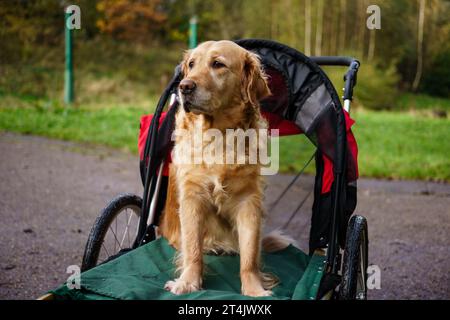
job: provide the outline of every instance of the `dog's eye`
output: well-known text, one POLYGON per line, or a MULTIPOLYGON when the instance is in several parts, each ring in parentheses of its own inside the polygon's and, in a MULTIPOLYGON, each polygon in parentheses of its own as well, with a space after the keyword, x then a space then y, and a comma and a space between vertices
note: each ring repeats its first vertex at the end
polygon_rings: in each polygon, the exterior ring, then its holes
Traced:
POLYGON ((225 67, 225 64, 222 63, 218 61, 214 61, 212 64, 212 67, 217 69, 220 68, 225 67))
POLYGON ((192 69, 194 65, 194 61, 190 61, 188 65, 190 70, 191 69, 192 69))

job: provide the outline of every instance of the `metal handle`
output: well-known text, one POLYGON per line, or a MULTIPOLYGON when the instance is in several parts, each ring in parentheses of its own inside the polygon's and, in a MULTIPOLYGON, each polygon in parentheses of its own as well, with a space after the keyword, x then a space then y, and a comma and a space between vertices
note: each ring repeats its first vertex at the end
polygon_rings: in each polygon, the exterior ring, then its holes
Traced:
POLYGON ((312 56, 309 58, 319 65, 340 66, 351 66, 352 62, 356 62, 359 64, 358 60, 352 57, 342 56, 312 56))
POLYGON ((347 66, 349 67, 344 77, 345 85, 343 89, 344 93, 343 97, 344 103, 344 108, 348 113, 350 110, 350 104, 353 98, 353 89, 357 82, 357 73, 360 66, 360 62, 356 59, 352 57, 340 56, 312 56, 310 59, 319 65, 324 66, 347 66))

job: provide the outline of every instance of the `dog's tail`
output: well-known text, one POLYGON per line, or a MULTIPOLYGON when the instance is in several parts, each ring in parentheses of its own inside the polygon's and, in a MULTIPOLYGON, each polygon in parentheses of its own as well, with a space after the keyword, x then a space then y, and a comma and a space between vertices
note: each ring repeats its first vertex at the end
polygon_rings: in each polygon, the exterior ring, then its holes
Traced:
POLYGON ((268 252, 274 252, 279 251, 286 248, 291 244, 295 246, 297 246, 297 242, 291 237, 283 233, 281 230, 277 229, 264 236, 262 240, 262 247, 263 251, 268 252))

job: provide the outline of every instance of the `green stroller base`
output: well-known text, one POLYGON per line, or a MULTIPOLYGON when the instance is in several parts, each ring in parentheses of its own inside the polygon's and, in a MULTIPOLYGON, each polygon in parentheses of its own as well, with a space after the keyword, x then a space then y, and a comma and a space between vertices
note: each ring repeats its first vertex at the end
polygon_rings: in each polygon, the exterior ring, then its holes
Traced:
POLYGON ((240 294, 241 284, 239 274, 239 255, 204 255, 205 266, 203 290, 187 294, 175 295, 165 290, 164 286, 166 282, 175 278, 175 267, 173 262, 176 251, 164 238, 160 238, 106 263, 100 265, 81 274, 81 289, 70 289, 66 284, 50 292, 55 299, 72 300, 107 300, 111 299, 130 300, 168 300, 179 299, 190 300, 194 299, 211 300, 240 300, 263 299, 300 300, 312 300, 316 299, 325 264, 325 257, 316 255, 310 256, 292 245, 278 252, 262 254, 263 264, 263 271, 273 273, 279 280, 279 284, 272 290, 274 294, 270 297, 254 298, 240 294))

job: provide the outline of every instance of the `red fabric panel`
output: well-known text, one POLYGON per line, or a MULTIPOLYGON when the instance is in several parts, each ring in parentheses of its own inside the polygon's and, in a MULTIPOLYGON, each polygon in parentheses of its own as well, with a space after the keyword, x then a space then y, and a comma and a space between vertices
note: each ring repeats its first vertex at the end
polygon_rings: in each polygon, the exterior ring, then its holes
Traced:
POLYGON ((354 176, 355 180, 359 177, 359 172, 358 163, 357 158, 358 160, 358 148, 356 140, 351 130, 351 128, 355 122, 354 120, 350 118, 348 112, 344 111, 346 123, 347 135, 347 144, 349 148, 352 157, 355 161, 355 172, 356 176, 355 177, 354 176))
POLYGON ((143 156, 145 147, 145 143, 146 141, 149 128, 153 115, 145 115, 141 117, 140 122, 140 129, 138 139, 138 149, 141 161, 143 160, 143 156))
POLYGON ((263 117, 267 120, 269 125, 269 129, 278 129, 279 131, 279 136, 287 136, 291 135, 302 134, 303 133, 298 126, 294 123, 290 121, 284 119, 276 114, 262 111, 261 113, 263 117))
POLYGON ((322 187, 321 194, 324 194, 330 192, 332 184, 334 180, 333 168, 333 164, 331 160, 327 156, 323 154, 324 172, 322 180, 322 187))
MULTIPOLYGON (((351 130, 351 128, 355 122, 353 119, 351 119, 347 111, 344 110, 345 120, 346 124, 347 138, 347 144, 349 148, 351 155, 350 155, 355 161, 355 167, 356 165, 355 172, 356 176, 355 179, 357 179, 359 175, 358 171, 357 160, 358 151, 357 146, 356 140, 351 130)), ((332 184, 334 180, 333 167, 333 162, 325 155, 323 155, 324 168, 324 172, 322 182, 322 188, 321 193, 324 194, 330 192, 332 184)))
MULTIPOLYGON (((140 124, 140 130, 138 140, 138 149, 141 162, 143 159, 144 152, 145 148, 145 145, 149 129, 153 116, 152 114, 150 115, 145 115, 141 117, 140 124)), ((169 153, 163 169, 163 176, 168 176, 169 174, 169 164, 171 161, 171 154, 169 153)), ((163 122, 165 118, 166 114, 166 112, 162 112, 159 123, 159 128, 163 122)))
MULTIPOLYGON (((279 129, 279 136, 286 136, 298 134, 302 134, 303 133, 293 122, 286 120, 275 114, 266 112, 262 112, 263 117, 269 122, 269 129, 279 129)), ((358 177, 359 173, 358 173, 357 158, 358 153, 357 144, 351 129, 352 126, 355 122, 346 111, 344 111, 346 124, 348 145, 351 155, 355 161, 356 167, 356 178, 358 177)), ((324 171, 321 194, 328 193, 331 189, 331 187, 334 180, 333 169, 333 163, 327 156, 323 155, 324 167, 324 171)), ((138 148, 141 160, 142 160, 148 131, 153 115, 145 115, 141 117, 140 130, 138 140, 138 148)), ((168 176, 168 165, 171 161, 170 154, 169 155, 162 173, 166 176, 168 176)), ((163 112, 160 119, 160 126, 163 121, 167 113, 163 112)))

